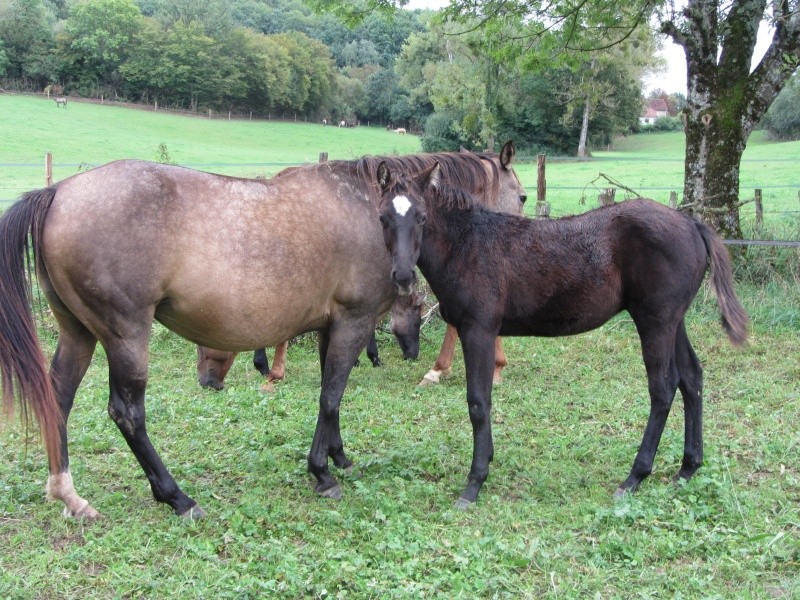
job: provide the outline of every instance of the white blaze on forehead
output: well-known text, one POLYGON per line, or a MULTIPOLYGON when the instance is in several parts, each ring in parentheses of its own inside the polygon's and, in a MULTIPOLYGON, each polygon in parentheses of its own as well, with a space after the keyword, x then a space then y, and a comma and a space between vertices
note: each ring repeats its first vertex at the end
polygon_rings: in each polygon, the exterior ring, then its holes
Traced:
POLYGON ((401 216, 405 216, 411 206, 411 202, 409 200, 406 196, 401 195, 394 198, 393 203, 396 212, 401 216))

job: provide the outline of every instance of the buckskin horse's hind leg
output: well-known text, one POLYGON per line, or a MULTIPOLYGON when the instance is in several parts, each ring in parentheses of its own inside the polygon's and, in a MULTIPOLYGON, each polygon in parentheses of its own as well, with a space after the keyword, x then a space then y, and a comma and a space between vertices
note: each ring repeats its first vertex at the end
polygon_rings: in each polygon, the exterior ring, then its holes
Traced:
POLYGON ((674 479, 689 479, 699 469, 703 461, 703 421, 702 417, 703 407, 702 393, 703 389, 703 371, 702 366, 692 347, 687 335, 683 320, 678 327, 675 348, 675 353, 680 379, 679 385, 684 403, 685 430, 684 453, 681 467, 674 479))
POLYGON ((322 372, 322 385, 318 420, 308 459, 308 470, 318 479, 314 490, 322 496, 337 499, 341 497, 341 489, 338 483, 328 470, 328 456, 337 467, 346 469, 351 467, 352 463, 345 454, 340 430, 339 417, 340 404, 349 375, 374 326, 374 318, 370 317, 356 320, 341 320, 333 325, 329 331, 320 331, 319 336, 320 360, 322 372))
MULTIPOLYGON (((615 496, 619 497, 628 492, 634 492, 645 478, 651 473, 655 456, 679 382, 679 375, 675 355, 675 344, 676 334, 674 326, 662 325, 659 329, 646 331, 640 327, 642 351, 647 374, 650 399, 650 411, 643 438, 629 475, 616 491, 615 496)), ((638 321, 634 315, 634 322, 638 321)))
POLYGON ((100 518, 100 514, 85 499, 78 495, 75 490, 69 466, 67 435, 67 423, 73 404, 76 391, 90 364, 97 341, 81 324, 56 310, 55 313, 60 325, 59 341, 50 366, 50 378, 64 418, 60 426, 61 464, 55 465, 51 463, 46 489, 48 498, 64 502, 64 516, 92 519, 100 518))
POLYGON ((146 431, 145 416, 145 390, 147 382, 147 364, 150 321, 145 321, 136 335, 130 335, 122 339, 115 337, 106 341, 105 345, 109 366, 110 396, 108 411, 145 473, 150 483, 155 500, 169 504, 177 515, 192 518, 199 518, 204 514, 201 508, 181 490, 172 476, 164 465, 152 444, 146 431))

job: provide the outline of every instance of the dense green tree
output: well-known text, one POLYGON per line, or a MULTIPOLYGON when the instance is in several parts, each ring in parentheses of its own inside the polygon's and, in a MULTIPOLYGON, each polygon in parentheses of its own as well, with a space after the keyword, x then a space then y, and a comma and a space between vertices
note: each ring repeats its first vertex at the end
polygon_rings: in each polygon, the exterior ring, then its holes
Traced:
POLYGON ((141 12, 132 0, 81 0, 71 8, 65 27, 65 43, 67 68, 69 73, 78 83, 79 88, 85 93, 94 93, 104 85, 118 83, 116 71, 127 58, 132 43, 143 24, 141 12))
POLYGON ((798 108, 800 104, 800 78, 796 73, 779 94, 763 118, 761 124, 771 137, 776 139, 791 140, 800 139, 800 112, 798 108))
POLYGON ((12 0, 0 16, 0 41, 3 45, 6 57, 6 76, 13 79, 37 79, 38 69, 36 65, 49 53, 54 44, 46 7, 41 0, 12 0))

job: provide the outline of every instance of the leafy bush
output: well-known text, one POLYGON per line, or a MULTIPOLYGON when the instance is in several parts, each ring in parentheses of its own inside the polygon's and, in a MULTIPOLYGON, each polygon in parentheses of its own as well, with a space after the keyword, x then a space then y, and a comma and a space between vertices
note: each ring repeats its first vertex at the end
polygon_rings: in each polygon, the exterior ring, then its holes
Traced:
POLYGON ((679 117, 673 117, 668 116, 659 118, 651 125, 642 125, 639 130, 644 133, 649 132, 675 132, 683 130, 683 123, 679 117))
POLYGON ((800 101, 800 81, 796 76, 789 80, 784 88, 779 94, 770 107, 760 123, 774 139, 790 140, 800 139, 800 113, 797 109, 798 101, 800 101))
POLYGON ((421 144, 423 151, 428 152, 457 151, 462 143, 452 124, 457 121, 456 116, 449 112, 435 112, 428 117, 425 123, 424 134, 421 138, 421 144))

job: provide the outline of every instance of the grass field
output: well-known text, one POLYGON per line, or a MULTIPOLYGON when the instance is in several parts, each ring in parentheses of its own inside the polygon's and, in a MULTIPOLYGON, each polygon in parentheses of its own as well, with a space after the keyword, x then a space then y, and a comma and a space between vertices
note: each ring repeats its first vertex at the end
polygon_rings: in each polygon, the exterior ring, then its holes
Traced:
MULTIPOLYGON (((115 598, 796 598, 800 596, 800 295, 796 281, 775 280, 762 286, 736 286, 753 322, 750 346, 738 351, 729 345, 720 327, 713 297, 703 288, 688 316, 688 332, 705 367, 705 465, 690 482, 676 486, 668 481, 680 465, 683 437, 681 402, 677 398, 652 474, 636 494, 614 502, 612 492, 627 473, 639 443, 648 412, 647 386, 634 326, 625 314, 595 332, 567 338, 506 338, 509 367, 493 395, 494 463, 478 503, 465 512, 452 508, 470 467, 471 433, 465 400, 463 363, 457 353, 453 377, 433 389, 415 387, 436 356, 444 327, 436 319, 423 330, 420 361, 406 363, 388 333, 380 331, 378 340, 385 366, 374 370, 365 359, 351 374, 342 407, 342 435, 357 470, 338 476, 345 494, 339 502, 316 497, 305 461, 315 427, 320 375, 313 335, 290 345, 287 381, 272 395, 259 391, 260 378, 244 355, 238 358, 221 393, 201 390, 194 379, 195 347, 157 325, 153 331, 147 403, 149 435, 180 484, 209 513, 203 521, 185 523, 152 499, 147 480, 107 414, 107 363, 100 349, 79 391, 69 425, 71 465, 77 488, 105 517, 90 525, 61 517, 61 506, 43 500, 46 463, 40 444, 13 420, 0 430, 0 598, 110 599, 115 598)), ((335 158, 416 150, 417 139, 378 130, 337 131, 314 125, 215 122, 70 103, 67 112, 29 98, 0 96, 0 115, 12 105, 36 122, 41 138, 25 140, 1 118, 0 161, 37 161, 49 144, 61 140, 65 161, 105 161, 125 155, 153 159, 164 142, 176 163, 253 162, 248 175, 282 161, 278 152, 258 161, 259 147, 284 143, 286 162, 316 161, 319 150, 335 158), (67 119, 82 122, 69 140, 47 137, 67 119), (91 129, 97 143, 79 135, 91 129)), ((597 163, 554 163, 547 177, 583 181, 576 167, 607 171, 597 163)), ((659 155, 645 139, 630 138, 608 154, 659 155)), ((41 333, 47 354, 54 350, 54 324, 45 313, 41 333)), ((789 147, 758 143, 747 150, 765 158, 789 147)), ((677 138, 664 135, 657 142, 678 149, 677 138)), ((523 179, 532 194, 535 184, 523 164, 523 179)))

